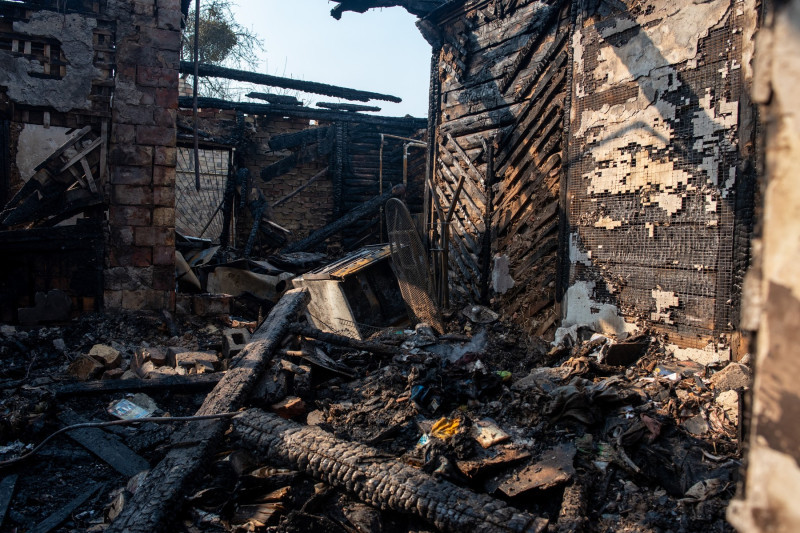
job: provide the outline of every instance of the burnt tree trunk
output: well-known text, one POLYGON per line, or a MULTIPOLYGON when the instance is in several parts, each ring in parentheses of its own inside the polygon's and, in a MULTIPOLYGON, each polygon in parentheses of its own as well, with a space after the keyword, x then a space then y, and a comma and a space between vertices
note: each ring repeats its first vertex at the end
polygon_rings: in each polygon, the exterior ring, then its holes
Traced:
POLYGON ((304 426, 252 408, 233 419, 233 434, 269 461, 299 469, 332 486, 346 490, 362 501, 381 509, 415 515, 433 524, 442 531, 457 533, 468 531, 474 533, 502 532, 539 533, 547 527, 547 520, 516 509, 499 500, 484 494, 478 494, 445 480, 435 478, 397 460, 381 460, 382 453, 363 444, 342 440, 316 426, 304 426))

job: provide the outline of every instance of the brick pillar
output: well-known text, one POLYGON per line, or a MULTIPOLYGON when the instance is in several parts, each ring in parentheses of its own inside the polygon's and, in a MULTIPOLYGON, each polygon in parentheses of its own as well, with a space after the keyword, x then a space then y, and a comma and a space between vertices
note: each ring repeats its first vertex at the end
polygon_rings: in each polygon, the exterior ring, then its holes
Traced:
POLYGON ((180 0, 109 0, 109 11, 117 20, 116 72, 109 157, 109 213, 110 237, 106 262, 104 304, 107 309, 174 309, 174 283, 176 127, 179 67, 180 31, 180 0))

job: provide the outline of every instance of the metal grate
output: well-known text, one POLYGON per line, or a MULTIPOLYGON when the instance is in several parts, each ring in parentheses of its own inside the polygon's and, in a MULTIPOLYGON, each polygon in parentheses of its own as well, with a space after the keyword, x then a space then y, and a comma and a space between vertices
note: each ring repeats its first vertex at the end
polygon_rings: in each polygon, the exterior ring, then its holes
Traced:
POLYGON ((229 172, 230 156, 229 150, 199 150, 201 190, 196 190, 193 149, 189 148, 179 147, 176 174, 176 231, 186 236, 208 238, 218 244, 222 231, 223 223, 221 207, 229 172))
MULTIPOLYGON (((635 38, 657 53, 659 48, 647 39, 660 28, 635 27, 617 34, 602 34, 597 27, 583 27, 583 62, 575 72, 575 116, 582 117, 571 126, 568 186, 571 245, 570 284, 580 281, 594 282, 594 300, 617 305, 626 316, 642 316, 653 323, 683 333, 713 334, 729 330, 732 317, 734 208, 740 161, 736 143, 741 86, 741 31, 736 15, 728 14, 726 23, 712 29, 698 41, 698 54, 694 60, 670 65, 666 58, 657 58, 661 71, 632 81, 608 85, 595 58, 607 54, 624 63, 628 59, 620 49, 635 38), (607 110, 616 106, 628 113, 637 99, 640 103, 651 99, 648 108, 625 121, 607 110), (653 95, 651 87, 660 83, 662 88, 653 95), (669 305, 657 299, 666 294, 669 305)), ((675 23, 667 19, 660 24, 675 23)))
POLYGON ((426 322, 439 331, 443 332, 442 322, 437 308, 431 296, 430 271, 424 247, 408 210, 403 202, 397 199, 390 199, 386 204, 386 217, 392 256, 392 266, 399 283, 403 299, 409 307, 415 322, 426 322))

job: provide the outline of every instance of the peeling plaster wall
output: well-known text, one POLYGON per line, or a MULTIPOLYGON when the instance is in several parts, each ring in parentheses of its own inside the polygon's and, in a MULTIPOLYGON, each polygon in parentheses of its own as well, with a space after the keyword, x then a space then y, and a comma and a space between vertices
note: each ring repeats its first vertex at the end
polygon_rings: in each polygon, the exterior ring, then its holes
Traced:
MULTIPOLYGON (((570 119, 568 197, 571 285, 586 288, 590 283, 593 288, 588 297, 596 308, 611 305, 629 322, 639 319, 682 334, 710 335, 732 329, 734 316, 731 310, 736 187, 742 161, 739 150, 739 118, 743 81, 742 58, 754 28, 746 23, 746 12, 755 10, 754 0, 729 0, 657 2, 650 0, 617 12, 601 2, 597 12, 580 12, 573 37, 573 102, 570 119)), ((588 296, 570 289, 566 296, 566 316, 588 296)))
POLYGON ((764 205, 760 239, 754 242, 754 262, 746 278, 743 299, 743 328, 755 332, 757 352, 747 470, 743 489, 728 509, 728 519, 742 533, 786 533, 800 531, 800 508, 796 502, 800 490, 800 400, 796 379, 800 376, 800 214, 800 191, 797 168, 800 157, 800 119, 796 111, 800 108, 800 55, 800 0, 790 1, 774 5, 775 12, 767 17, 757 40, 753 100, 762 106, 762 114, 766 127, 765 149, 766 161, 764 205))
POLYGON ((69 128, 57 127, 48 127, 32 124, 24 124, 20 132, 17 143, 16 164, 21 180, 26 181, 35 174, 34 169, 71 137, 69 128))
POLYGON ((58 111, 87 110, 93 106, 89 98, 93 79, 102 75, 93 63, 94 57, 93 30, 98 26, 95 19, 76 14, 63 14, 47 11, 34 12, 29 22, 17 21, 13 22, 13 31, 39 39, 48 38, 59 40, 62 51, 68 64, 64 77, 54 79, 35 76, 43 74, 43 66, 40 62, 26 58, 5 50, 0 51, 0 86, 7 87, 7 95, 13 102, 25 105, 50 107, 58 111))

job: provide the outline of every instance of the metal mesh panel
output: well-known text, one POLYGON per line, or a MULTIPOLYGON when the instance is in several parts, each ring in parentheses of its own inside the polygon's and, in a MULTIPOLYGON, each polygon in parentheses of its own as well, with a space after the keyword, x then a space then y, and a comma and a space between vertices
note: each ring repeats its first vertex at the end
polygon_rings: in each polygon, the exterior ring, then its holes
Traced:
MULTIPOLYGON (((618 306, 624 315, 641 317, 666 328, 685 333, 713 334, 730 329, 733 262, 734 208, 739 159, 736 142, 741 81, 741 31, 737 28, 736 15, 727 15, 727 21, 699 39, 696 59, 670 65, 664 57, 653 60, 665 66, 660 71, 630 82, 606 83, 596 59, 603 54, 615 57, 622 63, 632 60, 619 50, 634 38, 655 53, 663 52, 648 37, 660 29, 636 27, 616 34, 601 36, 596 27, 583 27, 583 61, 575 71, 575 112, 579 123, 571 126, 568 188, 572 262, 570 284, 582 281, 594 282, 594 300, 618 306), (636 99, 651 106, 625 122, 620 117, 636 99), (618 106, 617 114, 602 111, 618 106), (654 85, 662 87, 653 94, 654 85)), ((659 24, 673 24, 668 18, 659 24)))
POLYGON ((426 255, 426 251, 418 234, 410 214, 403 202, 397 199, 390 199, 386 205, 386 217, 392 256, 392 265, 400 286, 402 297, 411 310, 416 322, 426 322, 439 331, 443 331, 441 320, 438 310, 431 296, 430 272, 426 255))
POLYGON ((229 169, 229 150, 199 150, 200 174, 201 190, 196 190, 193 149, 179 146, 176 173, 176 231, 186 236, 209 238, 218 243, 222 231, 223 221, 220 206, 223 200, 229 169))

